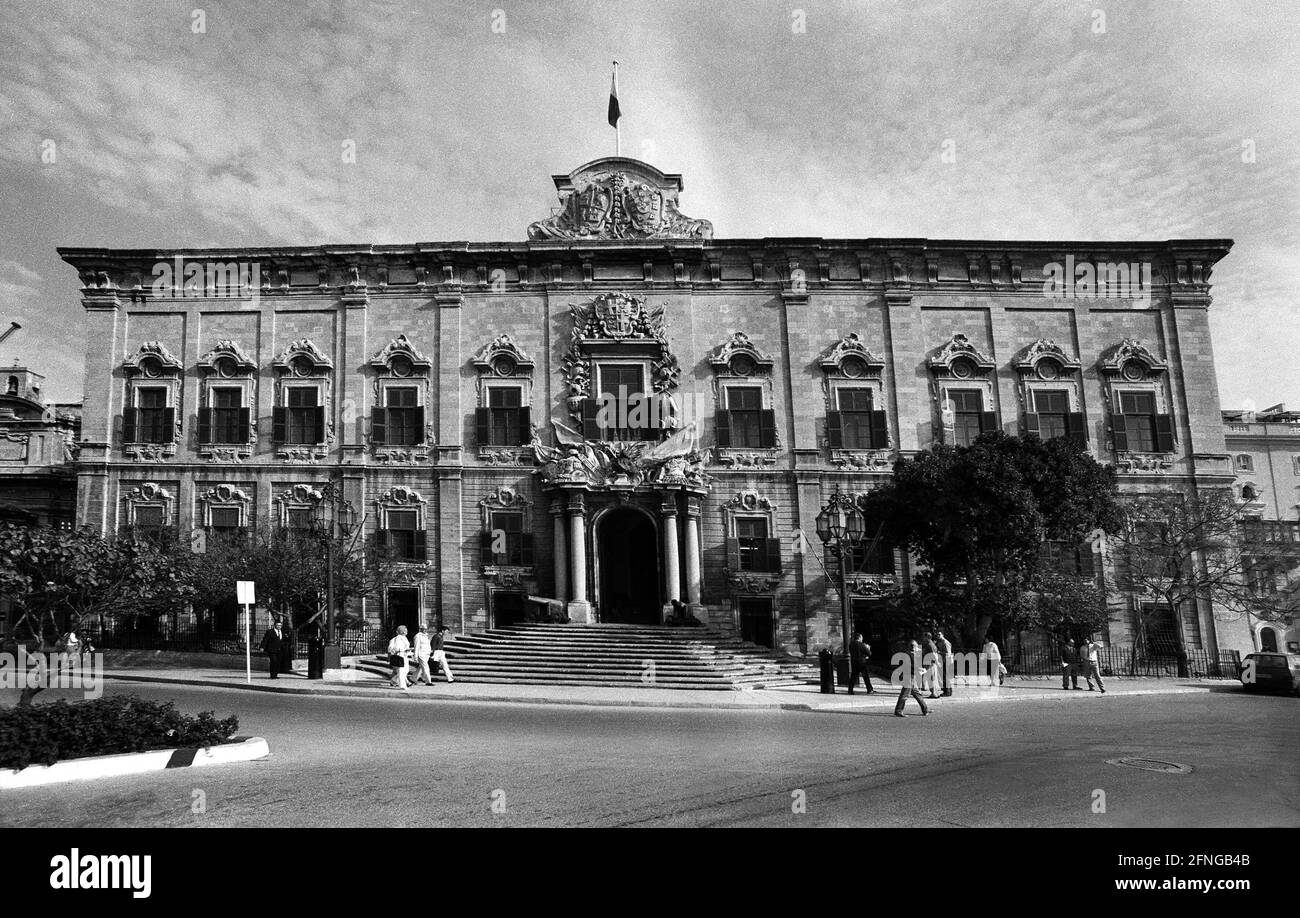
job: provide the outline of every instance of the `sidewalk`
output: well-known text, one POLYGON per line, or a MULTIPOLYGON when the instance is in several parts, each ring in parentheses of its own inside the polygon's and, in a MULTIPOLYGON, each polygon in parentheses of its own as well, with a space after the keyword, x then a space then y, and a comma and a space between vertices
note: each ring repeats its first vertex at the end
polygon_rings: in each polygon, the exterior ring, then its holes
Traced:
MULTIPOLYGON (((265 672, 254 672, 251 684, 246 683, 243 671, 198 668, 192 669, 158 669, 104 670, 105 679, 117 682, 166 683, 255 691, 339 697, 393 698, 411 702, 444 701, 744 710, 779 710, 845 713, 876 713, 893 709, 899 691, 877 679, 875 696, 860 690, 850 697, 842 686, 832 695, 821 695, 817 685, 734 691, 663 689, 636 686, 616 687, 534 685, 445 682, 413 687, 406 694, 390 687, 386 678, 355 670, 342 671, 357 677, 347 681, 307 680, 302 673, 286 674, 272 682, 265 672)), ((1206 693, 1218 686, 1230 690, 1240 686, 1232 680, 1114 678, 1108 680, 1108 692, 1064 691, 1053 679, 1011 680, 999 688, 956 684, 954 696, 932 701, 936 708, 976 702, 1049 701, 1105 703, 1110 698, 1138 695, 1206 693)), ((919 713, 913 701, 906 707, 909 714, 919 713)))

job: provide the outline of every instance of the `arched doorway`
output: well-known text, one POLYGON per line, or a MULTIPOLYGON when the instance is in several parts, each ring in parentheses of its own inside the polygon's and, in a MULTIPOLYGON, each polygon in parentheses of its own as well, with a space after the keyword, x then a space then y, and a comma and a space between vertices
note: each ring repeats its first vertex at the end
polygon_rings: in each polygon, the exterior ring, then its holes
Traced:
POLYGON ((598 598, 601 622, 617 623, 656 624, 661 620, 661 601, 658 542, 655 527, 650 517, 643 512, 629 507, 620 507, 608 511, 599 518, 597 529, 599 591, 598 598))
POLYGON ((1260 631, 1260 648, 1261 652, 1278 652, 1278 643, 1277 632, 1274 628, 1265 626, 1260 631))

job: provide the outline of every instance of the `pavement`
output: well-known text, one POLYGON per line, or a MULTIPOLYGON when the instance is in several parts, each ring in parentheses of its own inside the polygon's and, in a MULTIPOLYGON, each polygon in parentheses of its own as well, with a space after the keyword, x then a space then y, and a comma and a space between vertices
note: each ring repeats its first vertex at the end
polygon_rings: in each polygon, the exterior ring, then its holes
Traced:
MULTIPOLYGON (((391 687, 386 679, 360 670, 343 669, 327 680, 307 680, 304 673, 285 674, 273 681, 263 672, 254 671, 250 683, 243 672, 212 668, 105 669, 104 677, 110 681, 174 684, 288 694, 342 697, 393 697, 418 702, 446 701, 730 710, 776 710, 851 713, 867 713, 894 708, 899 691, 878 679, 874 696, 862 690, 851 696, 840 686, 834 694, 821 694, 816 684, 776 688, 728 691, 673 689, 638 686, 612 687, 475 683, 438 681, 432 686, 418 685, 403 693, 391 687)), ((1073 702, 1098 701, 1125 696, 1191 694, 1218 691, 1242 692, 1240 684, 1232 680, 1111 678, 1105 696, 1098 692, 1063 690, 1053 678, 1012 678, 998 688, 957 681, 953 696, 932 700, 936 708, 965 703, 1055 700, 1073 702)), ((920 714, 914 701, 909 700, 906 708, 909 714, 920 714)))

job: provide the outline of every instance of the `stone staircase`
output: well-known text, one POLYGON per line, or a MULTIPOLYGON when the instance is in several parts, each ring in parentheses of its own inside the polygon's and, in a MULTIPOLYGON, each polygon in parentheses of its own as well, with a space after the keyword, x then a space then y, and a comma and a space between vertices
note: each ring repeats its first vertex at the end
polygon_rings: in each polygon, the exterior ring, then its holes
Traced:
MULTIPOLYGON (((794 685, 817 681, 815 664, 783 656, 761 646, 701 628, 606 624, 522 624, 454 637, 445 646, 456 681, 471 683, 503 683, 691 689, 741 690, 794 685)), ((389 672, 385 654, 358 658, 357 667, 386 676, 389 672)))

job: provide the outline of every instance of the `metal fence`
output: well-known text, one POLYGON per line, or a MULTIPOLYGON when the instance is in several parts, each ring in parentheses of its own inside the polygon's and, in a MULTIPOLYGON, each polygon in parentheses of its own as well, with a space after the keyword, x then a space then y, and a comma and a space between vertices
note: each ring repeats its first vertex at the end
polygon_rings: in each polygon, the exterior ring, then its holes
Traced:
MULTIPOLYGON (((1140 645, 1130 644, 1111 644, 1102 648, 1098 655, 1102 676, 1178 677, 1178 658, 1175 652, 1152 651, 1140 645)), ((1060 676, 1062 667, 1061 657, 1056 648, 1021 648, 1004 654, 1002 661, 1010 674, 1036 676, 1060 676)), ((1234 679, 1240 677, 1241 659, 1238 651, 1221 651, 1216 655, 1204 649, 1188 648, 1188 669, 1190 677, 1234 679)))
MULTIPOLYGON (((110 619, 83 622, 78 631, 83 641, 88 641, 98 649, 147 650, 240 654, 244 653, 244 632, 217 631, 199 624, 173 628, 169 619, 152 620, 110 619)), ((388 641, 381 629, 363 623, 357 627, 336 629, 343 656, 383 652, 388 641)), ((284 635, 296 659, 307 659, 311 641, 286 628, 284 635)), ((251 646, 256 653, 268 628, 252 630, 251 646)))

